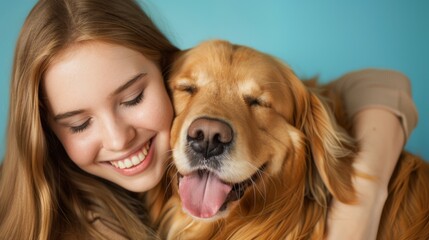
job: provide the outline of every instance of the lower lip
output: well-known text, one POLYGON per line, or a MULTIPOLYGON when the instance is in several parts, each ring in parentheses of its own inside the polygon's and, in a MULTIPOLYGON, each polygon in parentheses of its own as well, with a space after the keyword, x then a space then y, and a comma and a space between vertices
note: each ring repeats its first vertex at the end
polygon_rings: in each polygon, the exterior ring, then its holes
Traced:
POLYGON ((126 168, 122 169, 117 168, 111 165, 114 169, 114 170, 123 175, 128 176, 133 176, 139 174, 143 172, 148 168, 152 161, 154 153, 154 146, 155 144, 153 140, 155 139, 152 139, 151 142, 152 142, 148 153, 146 157, 142 162, 137 165, 130 168, 126 168))

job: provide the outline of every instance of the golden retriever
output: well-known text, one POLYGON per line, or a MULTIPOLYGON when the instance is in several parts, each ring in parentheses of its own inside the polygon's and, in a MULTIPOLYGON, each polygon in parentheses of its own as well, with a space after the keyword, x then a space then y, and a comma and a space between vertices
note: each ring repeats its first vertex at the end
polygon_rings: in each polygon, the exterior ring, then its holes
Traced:
MULTIPOLYGON (((157 209, 158 226, 165 239, 323 239, 330 200, 334 197, 346 203, 353 203, 354 195, 351 178, 355 173, 352 167, 353 158, 357 150, 357 145, 347 132, 347 119, 335 94, 329 86, 310 87, 305 85, 288 66, 273 57, 244 46, 234 45, 228 42, 218 40, 203 43, 195 48, 182 52, 174 63, 168 82, 168 87, 172 97, 176 116, 172 128, 171 141, 174 165, 169 166, 167 187, 164 192, 172 191, 157 209)), ((378 239, 429 239, 429 167, 422 160, 407 153, 403 153, 391 180, 388 197, 379 228, 378 239)))

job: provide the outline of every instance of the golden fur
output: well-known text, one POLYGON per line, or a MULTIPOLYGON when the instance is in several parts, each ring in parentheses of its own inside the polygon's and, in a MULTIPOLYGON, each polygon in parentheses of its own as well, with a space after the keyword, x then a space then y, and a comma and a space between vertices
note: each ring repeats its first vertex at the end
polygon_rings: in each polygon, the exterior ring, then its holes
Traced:
MULTIPOLYGON (((164 238, 173 239, 323 239, 327 212, 332 196, 346 203, 353 203, 354 193, 351 181, 353 174, 352 162, 357 146, 346 130, 347 119, 335 94, 329 86, 315 86, 314 82, 303 83, 290 68, 275 58, 247 47, 236 45, 223 41, 209 41, 179 55, 173 66, 168 83, 173 99, 176 116, 173 124, 171 140, 174 163, 168 170, 168 190, 172 191, 172 196, 167 200, 162 211, 157 213, 159 229, 164 238), (230 202, 215 214, 205 219, 198 219, 183 212, 178 192, 178 180, 196 170, 214 172, 224 183, 235 184, 250 179, 250 184, 240 199, 230 202), (225 149, 215 156, 209 155, 198 160, 199 155, 192 151, 189 128, 198 119, 210 122, 215 121, 232 130, 227 137, 225 149)), ((429 167, 420 159, 404 151, 393 175, 389 188, 389 195, 382 216, 378 239, 429 239, 429 167)))

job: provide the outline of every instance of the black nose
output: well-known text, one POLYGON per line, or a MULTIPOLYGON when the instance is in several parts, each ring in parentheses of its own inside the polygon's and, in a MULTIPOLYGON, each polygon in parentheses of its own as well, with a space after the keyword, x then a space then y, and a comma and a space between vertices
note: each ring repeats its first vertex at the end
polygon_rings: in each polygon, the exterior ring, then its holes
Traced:
POLYGON ((188 129, 187 140, 192 150, 196 153, 202 154, 206 160, 210 158, 210 157, 217 156, 223 153, 228 145, 232 142, 233 138, 233 131, 231 127, 226 123, 220 120, 216 119, 203 118, 199 118, 192 123, 188 129))

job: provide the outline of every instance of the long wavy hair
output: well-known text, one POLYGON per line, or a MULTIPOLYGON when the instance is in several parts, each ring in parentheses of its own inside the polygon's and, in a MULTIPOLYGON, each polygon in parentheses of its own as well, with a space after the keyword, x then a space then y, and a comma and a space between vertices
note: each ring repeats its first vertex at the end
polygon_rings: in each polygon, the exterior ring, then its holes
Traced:
POLYGON ((103 223, 125 237, 133 239, 145 239, 156 236, 149 223, 147 212, 142 203, 143 198, 142 194, 131 193, 114 184, 86 173, 78 168, 69 158, 59 141, 49 128, 46 121, 46 111, 41 94, 41 84, 44 74, 54 57, 69 46, 78 42, 95 40, 121 45, 140 52, 149 59, 158 64, 164 75, 168 72, 170 57, 178 50, 161 32, 136 2, 131 0, 42 0, 37 3, 29 14, 22 29, 16 46, 11 85, 6 153, 0 172, 0 236, 10 239, 38 239, 91 238, 102 239, 107 238, 90 223, 95 218, 104 219, 103 223))

